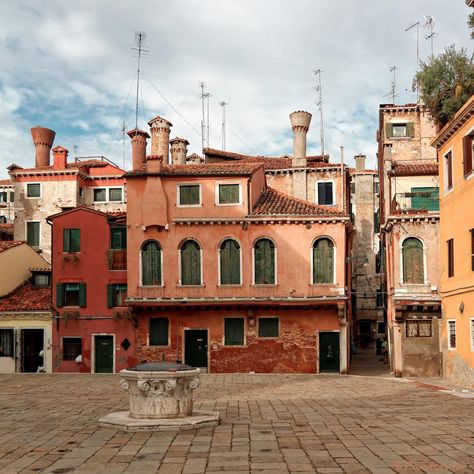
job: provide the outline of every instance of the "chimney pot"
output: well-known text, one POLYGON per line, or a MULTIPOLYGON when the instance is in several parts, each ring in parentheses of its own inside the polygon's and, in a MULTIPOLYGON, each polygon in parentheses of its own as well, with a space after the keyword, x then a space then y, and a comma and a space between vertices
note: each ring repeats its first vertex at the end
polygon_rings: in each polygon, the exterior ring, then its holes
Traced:
POLYGON ((152 173, 159 173, 162 171, 163 167, 163 157, 160 155, 149 155, 146 159, 146 166, 147 172, 152 173))
POLYGON ((132 169, 135 170, 141 169, 145 167, 146 154, 147 138, 151 138, 147 132, 137 129, 133 129, 127 133, 132 141, 132 169))
POLYGON ((158 116, 147 122, 150 127, 151 141, 151 155, 159 155, 163 156, 164 163, 168 164, 169 160, 169 146, 170 144, 169 140, 170 130, 173 124, 162 117, 158 116))
POLYGON ((189 144, 188 140, 182 138, 176 137, 170 141, 171 149, 171 163, 174 165, 186 165, 187 147, 189 144))
POLYGON ((35 167, 46 167, 50 165, 50 151, 55 137, 55 133, 53 130, 39 126, 38 126, 31 129, 31 133, 32 137, 35 147, 35 167))
POLYGON ((362 154, 359 154, 354 157, 356 164, 356 172, 361 172, 365 171, 365 167, 366 155, 362 154))
POLYGON ((52 151, 53 151, 53 169, 59 170, 61 169, 65 169, 67 164, 67 162, 68 150, 60 146, 56 146, 52 151))
POLYGON ((311 113, 304 111, 296 111, 289 115, 294 136, 292 165, 295 167, 304 167, 307 165, 306 154, 306 138, 312 116, 311 113))

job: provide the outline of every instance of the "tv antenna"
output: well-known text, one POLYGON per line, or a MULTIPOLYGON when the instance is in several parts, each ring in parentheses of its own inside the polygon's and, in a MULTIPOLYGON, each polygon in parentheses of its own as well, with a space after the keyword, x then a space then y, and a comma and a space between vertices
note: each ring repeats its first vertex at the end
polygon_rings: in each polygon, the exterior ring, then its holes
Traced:
POLYGON ((313 70, 314 75, 318 77, 318 83, 315 89, 318 94, 318 99, 317 104, 319 109, 320 115, 320 125, 321 155, 324 155, 325 152, 324 133, 323 106, 322 93, 322 81, 321 76, 322 72, 320 68, 316 70, 313 70))
POLYGON ((424 27, 425 27, 429 29, 429 33, 425 38, 426 40, 430 39, 431 45, 431 57, 435 56, 434 55, 434 35, 436 34, 434 30, 435 19, 432 16, 428 15, 424 15, 425 22, 424 27))
MULTIPOLYGON (((416 46, 416 68, 415 73, 417 74, 418 73, 420 61, 419 56, 419 50, 420 28, 420 22, 418 21, 405 29, 405 33, 411 30, 416 27, 416 39, 417 37, 416 46)), ((416 78, 414 83, 414 87, 416 87, 417 97, 417 103, 419 100, 419 89, 418 78, 416 78)))
POLYGON ((145 49, 146 37, 146 32, 135 31, 135 42, 136 46, 132 50, 136 52, 137 56, 137 77, 136 96, 135 119, 135 128, 138 128, 138 114, 139 94, 140 78, 140 74, 141 58, 143 53, 146 53, 150 50, 145 49))
POLYGON ((389 68, 390 72, 393 72, 393 77, 391 85, 391 91, 382 97, 392 97, 392 104, 395 104, 395 98, 399 96, 396 92, 396 74, 397 66, 393 66, 389 68))
POLYGON ((202 149, 209 147, 209 98, 211 95, 210 93, 205 91, 206 83, 202 81, 200 82, 201 92, 200 96, 202 108, 201 132, 202 136, 202 149))
POLYGON ((225 107, 229 104, 224 101, 222 101, 218 103, 221 107, 222 113, 222 150, 224 151, 226 147, 226 110, 225 107))
POLYGON ((121 131, 122 133, 122 143, 123 161, 123 168, 125 171, 125 156, 126 156, 125 152, 125 148, 126 138, 125 139, 126 133, 126 124, 124 120, 122 123, 121 131))

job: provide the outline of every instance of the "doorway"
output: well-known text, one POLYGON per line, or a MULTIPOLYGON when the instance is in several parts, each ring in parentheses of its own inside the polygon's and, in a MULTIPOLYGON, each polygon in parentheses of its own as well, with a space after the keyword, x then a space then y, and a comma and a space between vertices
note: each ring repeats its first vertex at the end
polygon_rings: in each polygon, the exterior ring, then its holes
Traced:
POLYGON ((39 368, 44 366, 44 358, 39 354, 42 350, 44 354, 44 329, 20 329, 20 336, 21 360, 21 372, 37 372, 39 368))
POLYGON ((196 330, 184 330, 185 338, 185 344, 184 353, 185 363, 193 367, 206 368, 208 367, 208 331, 200 329, 196 330))
POLYGON ((113 373, 114 369, 114 339, 113 335, 94 335, 94 342, 95 355, 94 372, 96 373, 113 373))
POLYGON ((339 347, 339 332, 319 332, 319 350, 320 372, 340 372, 339 347))

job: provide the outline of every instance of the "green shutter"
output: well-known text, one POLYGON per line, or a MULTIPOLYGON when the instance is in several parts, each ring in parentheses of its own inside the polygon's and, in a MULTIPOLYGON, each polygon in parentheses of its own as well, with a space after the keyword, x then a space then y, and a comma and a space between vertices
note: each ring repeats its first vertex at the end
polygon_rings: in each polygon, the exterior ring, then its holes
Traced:
POLYGON ((256 243, 254 251, 254 257, 255 273, 254 278, 256 284, 275 284, 275 253, 274 244, 268 239, 261 239, 256 243))
POLYGON ((244 345, 244 318, 225 318, 225 345, 244 345))
POLYGON ((153 285, 161 285, 161 249, 157 243, 153 241, 145 244, 142 251, 142 284, 146 286, 153 285))
POLYGON ((111 228, 111 249, 116 250, 125 250, 126 248, 126 228, 124 227, 115 227, 111 228))
POLYGON ((221 244, 220 256, 221 284, 225 285, 228 284, 240 284, 240 246, 235 240, 229 239, 221 244))
POLYGON ((201 276, 200 247, 195 241, 186 241, 181 248, 181 285, 201 285, 201 276))
POLYGON ((70 252, 70 229, 64 229, 63 234, 63 251, 66 252, 70 252))
POLYGON ((411 122, 410 122, 406 124, 406 129, 407 137, 414 138, 415 136, 415 124, 411 122))
POLYGON ((333 283, 334 267, 334 249, 333 243, 328 239, 324 238, 319 240, 314 244, 313 251, 313 283, 317 284, 324 283, 333 283))
POLYGON ((411 190, 412 197, 411 198, 411 208, 415 210, 420 210, 439 211, 439 187, 412 187, 411 190))
POLYGON ((386 132, 386 138, 390 138, 393 137, 393 124, 389 123, 387 123, 385 128, 386 132))
POLYGON ((38 222, 27 222, 27 241, 28 245, 35 247, 35 246, 39 246, 39 237, 40 223, 38 222))
POLYGON ((70 240, 71 238, 70 247, 70 251, 73 252, 80 252, 80 229, 71 229, 70 232, 70 240))
POLYGON ((64 306, 63 291, 63 285, 60 283, 59 282, 56 286, 56 306, 58 307, 62 307, 64 306))
POLYGON ((278 318, 259 318, 258 323, 258 333, 259 337, 278 337, 279 332, 278 328, 279 322, 278 318))
POLYGON ((417 238, 407 238, 403 243, 402 251, 403 267, 403 283, 416 284, 424 284, 423 244, 417 238))
POLYGON ((79 306, 81 307, 85 307, 86 305, 86 284, 84 283, 80 283, 79 286, 79 306))
POLYGON ((107 284, 107 307, 110 308, 111 308, 115 306, 114 295, 114 291, 115 289, 113 284, 107 284))

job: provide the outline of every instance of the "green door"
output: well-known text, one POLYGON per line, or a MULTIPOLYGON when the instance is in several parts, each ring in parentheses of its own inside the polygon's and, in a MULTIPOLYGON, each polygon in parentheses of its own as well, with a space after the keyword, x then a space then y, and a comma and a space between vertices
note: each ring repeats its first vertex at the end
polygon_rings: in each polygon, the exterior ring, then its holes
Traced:
POLYGON ((109 335, 103 335, 99 336, 95 336, 95 373, 112 373, 113 371, 114 353, 113 336, 109 335))
POLYGON ((185 330, 185 363, 193 367, 206 368, 208 367, 208 337, 207 330, 185 330))
POLYGON ((319 332, 319 344, 320 366, 320 372, 339 372, 339 332, 319 332))

